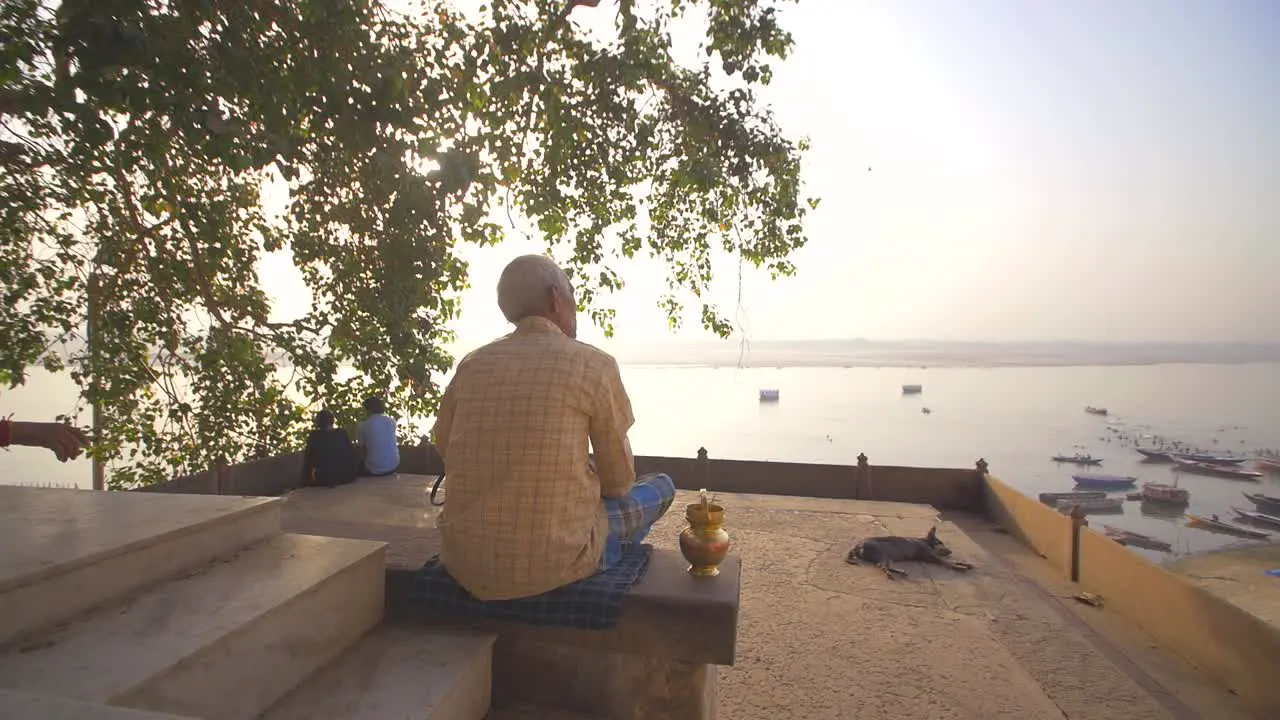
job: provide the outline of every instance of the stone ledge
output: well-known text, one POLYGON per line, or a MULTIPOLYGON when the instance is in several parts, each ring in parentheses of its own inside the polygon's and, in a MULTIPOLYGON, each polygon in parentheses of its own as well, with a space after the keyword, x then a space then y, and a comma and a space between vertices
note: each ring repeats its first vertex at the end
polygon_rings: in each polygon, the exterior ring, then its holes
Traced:
POLYGON ((735 657, 741 582, 741 558, 730 555, 722 565, 720 575, 714 578, 696 578, 686 572, 687 564, 678 552, 655 548, 648 570, 624 600, 618 627, 602 631, 585 631, 568 628, 533 626, 513 622, 470 618, 463 619, 429 613, 415 605, 409 598, 414 569, 389 566, 387 573, 387 616, 390 621, 463 627, 491 632, 542 644, 571 646, 657 658, 690 664, 733 665, 735 657))

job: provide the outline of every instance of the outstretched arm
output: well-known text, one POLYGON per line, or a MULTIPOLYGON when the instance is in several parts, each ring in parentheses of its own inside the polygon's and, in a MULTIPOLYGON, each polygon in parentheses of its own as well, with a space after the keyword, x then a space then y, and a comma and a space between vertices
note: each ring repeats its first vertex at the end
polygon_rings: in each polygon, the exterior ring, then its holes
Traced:
POLYGON ((630 491, 636 480, 634 459, 627 434, 634 421, 629 398, 623 385, 617 363, 611 359, 601 376, 597 389, 595 405, 590 418, 590 438, 595 458, 596 471, 601 485, 601 496, 607 498, 617 498, 626 495, 630 491))
POLYGON ((14 445, 46 448, 53 451, 58 460, 63 462, 78 457, 89 443, 89 439, 82 430, 67 423, 57 422, 29 422, 0 420, 0 447, 14 445))

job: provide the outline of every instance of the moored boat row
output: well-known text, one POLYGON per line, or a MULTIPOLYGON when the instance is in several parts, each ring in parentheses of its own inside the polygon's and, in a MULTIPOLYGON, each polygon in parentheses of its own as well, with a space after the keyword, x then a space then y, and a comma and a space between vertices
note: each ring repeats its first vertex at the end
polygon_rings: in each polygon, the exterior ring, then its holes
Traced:
POLYGON ((1104 533, 1110 538, 1123 545, 1137 547, 1164 552, 1172 552, 1172 544, 1143 534, 1118 528, 1108 525, 1103 525, 1104 533))
MULTIPOLYGON (((1231 513, 1187 512, 1191 505, 1191 490, 1200 486, 1192 482, 1192 488, 1180 487, 1179 478, 1186 479, 1184 473, 1238 480, 1256 481, 1270 473, 1280 474, 1280 453, 1261 450, 1249 454, 1205 450, 1191 445, 1154 436, 1144 436, 1155 442, 1134 448, 1147 463, 1167 463, 1174 472, 1169 481, 1145 482, 1125 474, 1104 474, 1082 466, 1072 477, 1076 487, 1070 492, 1045 492, 1038 494, 1041 502, 1075 515, 1113 512, 1123 514, 1126 501, 1138 501, 1142 516, 1166 519, 1174 524, 1196 529, 1251 540, 1267 540, 1280 530, 1280 496, 1244 493, 1257 510, 1231 507, 1231 513)), ((1160 552, 1173 552, 1172 537, 1166 540, 1119 526, 1130 523, 1101 526, 1109 538, 1120 544, 1160 552)), ((1051 456, 1053 462, 1087 466, 1102 465, 1102 459, 1086 451, 1084 446, 1076 445, 1073 450, 1051 456)), ((1105 408, 1086 406, 1086 413, 1097 415, 1108 414, 1105 408)), ((1107 430, 1114 431, 1109 420, 1107 430)))
POLYGON ((1045 492, 1039 494, 1039 500, 1043 503, 1050 505, 1056 505, 1059 501, 1077 499, 1094 499, 1106 497, 1106 492, 1102 491, 1072 491, 1070 492, 1045 492))
POLYGON ((1051 458, 1054 462, 1081 465, 1099 465, 1103 462, 1101 458, 1096 458, 1089 454, 1077 452, 1069 455, 1065 454, 1054 455, 1051 458))
POLYGON ((1179 457, 1173 457, 1174 469, 1199 474, 1243 480, 1256 480, 1263 477, 1264 473, 1233 466, 1186 459, 1179 457))
POLYGON ((1280 497, 1270 496, 1259 493, 1242 493, 1249 501, 1253 503, 1258 510, 1265 513, 1275 515, 1280 515, 1280 497))
POLYGON ((1078 511, 1085 514, 1112 512, 1123 512, 1124 498, 1104 497, 1098 498, 1064 498, 1057 501, 1054 506, 1061 512, 1067 512, 1078 511))
POLYGON ((1078 487, 1118 490, 1133 487, 1137 481, 1135 477, 1101 474, 1077 474, 1072 477, 1078 487))
POLYGON ((1147 460, 1159 462, 1193 462, 1211 465, 1226 466, 1237 466, 1243 464, 1247 458, 1227 455, 1216 455, 1204 453, 1185 453, 1149 448, 1135 448, 1138 453, 1144 456, 1147 460))
POLYGON ((1275 528, 1280 528, 1280 516, 1254 511, 1245 510, 1233 507, 1232 510, 1239 516, 1255 523, 1269 526, 1275 528))
POLYGON ((1245 528, 1222 521, 1215 513, 1207 517, 1186 513, 1190 525, 1197 526, 1212 531, 1252 539, 1266 539, 1270 537, 1270 533, 1245 528))

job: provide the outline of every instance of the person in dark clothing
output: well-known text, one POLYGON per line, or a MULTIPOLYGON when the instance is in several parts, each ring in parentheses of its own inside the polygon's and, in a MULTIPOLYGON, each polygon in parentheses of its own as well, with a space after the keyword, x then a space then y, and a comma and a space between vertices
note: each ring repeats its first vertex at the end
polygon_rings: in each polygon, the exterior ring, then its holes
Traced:
POLYGON ((315 418, 316 429, 309 434, 304 455, 303 474, 303 486, 318 485, 333 487, 353 481, 356 476, 357 461, 354 449, 347 432, 343 429, 335 427, 335 415, 327 409, 319 412, 315 418))

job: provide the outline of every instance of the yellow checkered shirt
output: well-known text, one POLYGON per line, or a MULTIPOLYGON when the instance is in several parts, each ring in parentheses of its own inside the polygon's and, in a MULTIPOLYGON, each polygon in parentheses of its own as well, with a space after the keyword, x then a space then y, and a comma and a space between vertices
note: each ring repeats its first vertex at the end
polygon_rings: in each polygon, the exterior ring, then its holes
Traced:
POLYGON ((474 596, 485 601, 533 596, 589 576, 598 570, 605 545, 607 521, 601 498, 625 496, 635 482, 634 461, 626 433, 635 421, 616 361, 605 352, 569 338, 545 317, 522 319, 514 332, 476 350, 463 359, 445 393, 432 434, 447 468, 447 502, 439 518, 443 563, 453 577, 474 596), (598 469, 589 466, 589 444, 598 469))

